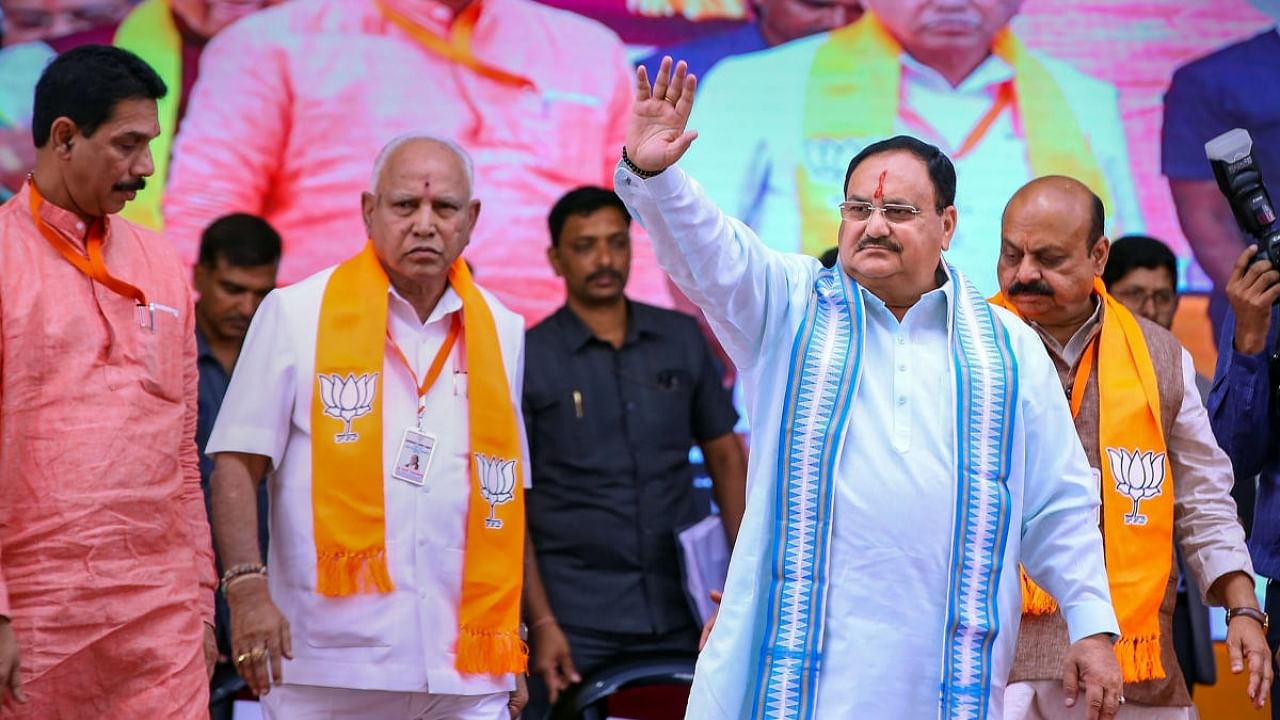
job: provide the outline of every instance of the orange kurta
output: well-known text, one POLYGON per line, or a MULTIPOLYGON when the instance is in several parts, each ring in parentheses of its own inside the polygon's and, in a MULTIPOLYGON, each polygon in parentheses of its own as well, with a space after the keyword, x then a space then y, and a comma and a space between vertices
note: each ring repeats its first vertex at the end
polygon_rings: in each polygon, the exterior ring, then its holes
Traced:
MULTIPOLYGON (((113 216, 108 219, 102 248, 109 273, 141 288, 149 300, 174 310, 156 312, 155 332, 141 327, 134 302, 92 281, 59 255, 39 232, 29 209, 29 186, 0 208, 0 615, 10 616, 20 646, 23 681, 30 703, 0 712, 0 718, 207 717, 207 684, 202 648, 202 620, 212 621, 213 562, 194 439, 197 415, 197 378, 192 299, 181 263, 164 238, 113 216)), ((45 222, 83 250, 83 226, 75 215, 45 201, 40 213, 45 222)))

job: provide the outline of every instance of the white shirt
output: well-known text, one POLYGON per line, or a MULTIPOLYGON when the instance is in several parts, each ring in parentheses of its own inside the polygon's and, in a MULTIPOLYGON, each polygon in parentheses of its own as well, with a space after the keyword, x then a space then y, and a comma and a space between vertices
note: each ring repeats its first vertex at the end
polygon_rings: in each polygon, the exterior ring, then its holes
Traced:
MULTIPOLYGON (((844 445, 838 451, 833 537, 818 702, 818 718, 935 718, 938 709, 955 505, 952 380, 948 335, 949 283, 924 297, 898 322, 879 300, 868 294, 863 372, 844 445)), ((819 264, 814 258, 771 251, 744 225, 721 214, 679 168, 672 168, 644 181, 620 168, 614 179, 619 194, 651 234, 661 266, 703 311, 742 374, 754 435, 748 470, 748 500, 715 631, 699 659, 687 717, 698 720, 741 718, 759 656, 757 586, 772 560, 778 432, 782 419, 790 350, 810 299, 819 264)), ((995 309, 1008 331, 1018 367, 1020 388, 1008 486, 1014 531, 1005 539, 1002 571, 996 593, 1000 630, 994 645, 989 719, 998 720, 1017 635, 1021 602, 1018 561, 1061 602, 1073 641, 1100 632, 1118 633, 1106 582, 1100 536, 1094 516, 1099 499, 1057 378, 1038 336, 1009 313, 995 309)))
MULTIPOLYGON (((770 247, 792 253, 803 247, 795 172, 803 164, 817 176, 834 178, 828 204, 834 218, 837 204, 845 199, 840 185, 849 160, 866 145, 885 138, 850 138, 816 158, 807 153, 803 128, 806 82, 816 51, 829 37, 826 32, 759 52, 723 60, 701 81, 690 127, 700 132, 681 165, 704 185, 710 198, 728 213, 745 221, 770 247)), ((903 52, 900 57, 904 103, 929 124, 932 134, 896 118, 894 132, 916 136, 941 148, 953 160, 957 175, 958 226, 946 257, 987 297, 999 291, 996 273, 1002 211, 1010 196, 1032 178, 1025 140, 1015 132, 1012 109, 1002 112, 972 151, 957 159, 954 153, 993 104, 997 87, 1014 76, 1012 67, 999 57, 989 56, 954 89, 941 74, 903 52)), ((1113 202, 1106 226, 1109 236, 1142 231, 1143 225, 1114 87, 1083 74, 1063 62, 1035 54, 1062 91, 1107 180, 1113 202)), ((859 112, 859 101, 851 97, 846 112, 859 112)), ((819 240, 835 246, 835 236, 819 240)))
MULTIPOLYGON (((424 485, 419 487, 390 477, 404 429, 416 423, 417 387, 446 337, 452 315, 461 311, 461 298, 449 287, 424 325, 409 302, 389 289, 388 325, 391 336, 414 368, 415 378, 387 345, 381 382, 386 546, 393 591, 332 598, 317 594, 311 477, 310 421, 317 327, 322 296, 332 268, 291 286, 271 292, 255 314, 206 452, 240 452, 267 456, 274 470, 268 479, 270 500, 269 584, 272 598, 291 625, 294 659, 284 661, 283 672, 287 683, 358 689, 476 695, 513 690, 514 676, 461 675, 454 668, 465 541, 465 523, 470 491, 464 332, 443 371, 427 395, 423 430, 436 436, 437 444, 424 485)), ((513 404, 518 418, 523 375, 523 321, 488 294, 484 294, 495 319, 513 404)), ((518 422, 524 468, 529 465, 523 423, 518 422)))

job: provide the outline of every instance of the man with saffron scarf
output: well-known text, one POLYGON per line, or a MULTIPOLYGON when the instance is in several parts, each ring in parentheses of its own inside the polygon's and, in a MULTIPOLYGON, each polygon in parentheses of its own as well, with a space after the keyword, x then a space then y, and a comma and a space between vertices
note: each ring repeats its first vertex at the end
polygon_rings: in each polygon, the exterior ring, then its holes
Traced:
POLYGON ((254 318, 206 452, 214 454, 213 513, 231 616, 233 660, 272 720, 353 717, 375 720, 505 720, 518 714, 528 695, 512 674, 525 671, 527 655, 519 634, 527 452, 520 415, 523 321, 474 284, 462 256, 479 213, 469 156, 448 141, 417 135, 394 139, 377 157, 372 187, 360 201, 369 241, 355 257, 267 297, 254 318), (255 486, 270 471, 270 575, 258 550, 255 486))
MULTIPOLYGON (((1077 432, 1094 472, 1111 594, 1122 633, 1115 649, 1124 675, 1126 704, 1117 717, 1156 720, 1194 719, 1196 715, 1173 650, 1172 620, 1178 584, 1173 544, 1180 548, 1188 571, 1209 602, 1229 608, 1227 644, 1233 674, 1249 669, 1248 697, 1261 708, 1273 678, 1264 630, 1268 619, 1258 608, 1249 556, 1230 492, 1233 481, 1231 462, 1217 445, 1196 386, 1192 358, 1166 329, 1133 314, 1109 294, 1101 280, 1111 245, 1103 233, 1104 208, 1101 199, 1076 179, 1049 175, 1028 183, 1014 195, 1005 209, 998 269, 1002 293, 992 301, 1020 315, 1035 331, 1050 354, 1070 404, 1077 432)), ((1057 678, 1069 645, 1055 593, 1028 579, 1023 588, 1023 623, 1005 702, 1007 717, 1018 719, 1077 718, 1065 708, 1057 678)))
POLYGON ((178 258, 164 238, 116 216, 153 171, 148 142, 157 135, 156 101, 168 88, 140 58, 116 48, 89 45, 62 55, 46 68, 35 90, 32 138, 38 151, 34 173, 16 195, 0 208, 0 574, 0 705, 19 703, 0 712, 4 718, 208 718, 208 678, 217 655, 213 629, 215 572, 202 494, 195 436, 198 415, 195 324, 190 291, 178 258))
POLYGON ((1102 197, 1126 234, 1143 230, 1114 87, 1083 74, 1067 64, 1028 50, 1008 27, 1022 0, 865 0, 867 12, 853 25, 724 62, 708 75, 700 111, 692 123, 707 133, 709 143, 691 150, 686 167, 705 183, 710 198, 743 220, 772 248, 820 255, 837 229, 830 207, 842 200, 845 160, 871 142, 899 132, 921 137, 947 151, 957 166, 957 208, 962 218, 947 256, 987 296, 998 290, 992 265, 1002 204, 1024 181, 1055 172, 1080 178, 1102 197))
POLYGON ((1112 717, 1119 703, 1120 676, 1111 642, 1118 628, 1111 609, 1094 513, 1099 505, 1082 449, 1061 439, 1071 432, 1070 416, 1051 364, 1034 333, 1006 311, 990 306, 962 274, 941 259, 957 224, 954 168, 938 148, 902 135, 868 146, 848 163, 845 200, 829 209, 839 217, 839 262, 825 271, 816 258, 770 251, 745 225, 719 212, 690 177, 675 165, 696 134, 686 129, 696 83, 679 65, 672 79, 668 58, 651 86, 644 68, 638 69, 637 97, 616 182, 620 195, 652 235, 661 265, 702 310, 742 374, 755 435, 749 461, 747 507, 733 553, 719 618, 698 661, 688 713, 692 720, 825 718, 999 719, 1020 616, 1019 558, 1033 576, 1064 599, 1073 644, 1059 676, 1089 718, 1112 717))

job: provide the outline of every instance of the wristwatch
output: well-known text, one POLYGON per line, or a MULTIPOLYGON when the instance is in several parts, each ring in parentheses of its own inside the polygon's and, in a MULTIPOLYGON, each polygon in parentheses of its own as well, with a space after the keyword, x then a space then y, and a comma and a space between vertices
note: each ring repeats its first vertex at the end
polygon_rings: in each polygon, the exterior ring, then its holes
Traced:
POLYGON ((1268 614, 1256 608, 1246 607, 1238 607, 1236 608, 1228 608, 1226 612, 1226 621, 1228 624, 1236 617, 1248 617, 1260 623, 1265 634, 1269 628, 1269 619, 1268 614))

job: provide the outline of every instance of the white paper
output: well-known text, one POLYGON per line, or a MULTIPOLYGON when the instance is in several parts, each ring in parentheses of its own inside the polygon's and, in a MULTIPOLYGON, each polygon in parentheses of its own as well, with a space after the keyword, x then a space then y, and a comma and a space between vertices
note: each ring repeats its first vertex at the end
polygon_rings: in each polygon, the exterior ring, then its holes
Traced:
POLYGON ((719 515, 710 515, 701 521, 679 532, 677 536, 681 567, 684 575, 685 589, 693 609, 701 624, 705 624, 718 607, 709 597, 710 590, 722 591, 727 574, 730 552, 719 515))

